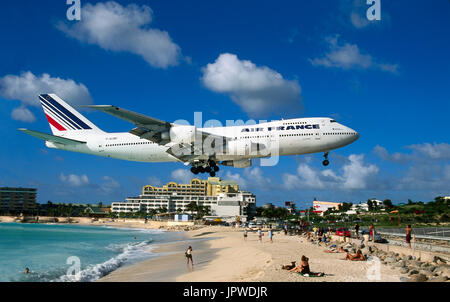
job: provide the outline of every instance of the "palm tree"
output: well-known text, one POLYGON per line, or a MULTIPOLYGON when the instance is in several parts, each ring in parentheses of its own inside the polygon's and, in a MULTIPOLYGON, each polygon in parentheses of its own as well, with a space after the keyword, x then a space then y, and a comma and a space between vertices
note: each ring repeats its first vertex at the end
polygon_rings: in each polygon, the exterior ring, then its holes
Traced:
POLYGON ((196 202, 192 201, 186 206, 186 210, 191 212, 190 213, 192 214, 192 212, 197 212, 199 207, 198 206, 196 202))

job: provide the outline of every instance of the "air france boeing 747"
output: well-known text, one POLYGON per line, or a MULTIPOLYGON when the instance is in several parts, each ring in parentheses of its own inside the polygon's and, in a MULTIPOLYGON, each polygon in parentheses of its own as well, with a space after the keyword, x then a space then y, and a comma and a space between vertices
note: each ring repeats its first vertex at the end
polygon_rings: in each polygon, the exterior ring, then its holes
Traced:
POLYGON ((105 133, 55 94, 40 94, 39 98, 53 135, 21 128, 20 131, 38 138, 44 140, 46 147, 131 161, 146 162, 180 162, 191 166, 192 174, 207 173, 214 177, 220 165, 240 168, 251 167, 252 159, 288 155, 295 155, 324 152, 323 166, 329 165, 328 153, 332 150, 345 146, 357 140, 360 136, 356 131, 329 118, 299 118, 268 122, 251 125, 203 128, 166 122, 110 105, 91 105, 87 107, 104 112, 134 124, 136 127, 128 132, 116 133, 105 133))

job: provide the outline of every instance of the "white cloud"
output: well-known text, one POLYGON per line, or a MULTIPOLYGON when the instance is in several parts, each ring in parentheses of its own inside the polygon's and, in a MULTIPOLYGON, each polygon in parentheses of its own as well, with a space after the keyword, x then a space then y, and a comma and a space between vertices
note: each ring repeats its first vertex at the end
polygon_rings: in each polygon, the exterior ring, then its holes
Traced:
POLYGON ((79 187, 83 186, 90 185, 90 182, 86 174, 80 175, 71 174, 67 175, 67 176, 62 173, 60 175, 60 180, 64 183, 72 187, 79 187))
POLYGON ((342 187, 348 189, 365 189, 367 185, 368 180, 379 172, 379 168, 373 164, 364 165, 363 161, 364 157, 363 155, 356 155, 352 154, 348 158, 350 162, 349 164, 343 166, 343 180, 342 187))
POLYGON ((192 173, 187 169, 178 169, 171 172, 171 178, 181 183, 185 184, 189 184, 192 178, 194 178, 192 173))
POLYGON ((264 189, 269 189, 269 188, 271 184, 271 180, 268 178, 264 177, 263 172, 259 167, 253 167, 255 168, 251 168, 245 169, 244 173, 248 180, 247 183, 249 183, 253 186, 255 186, 264 189))
POLYGON ((437 144, 437 143, 432 144, 428 143, 423 143, 425 144, 416 144, 408 146, 408 148, 418 152, 423 156, 430 158, 430 159, 439 160, 439 159, 446 160, 450 159, 450 144, 444 143, 437 144))
POLYGON ((385 160, 398 163, 407 163, 408 161, 423 162, 430 162, 436 160, 450 160, 450 144, 444 143, 425 143, 421 144, 414 144, 405 147, 413 151, 411 154, 407 153, 402 153, 398 152, 390 154, 384 147, 378 145, 374 147, 374 153, 382 159, 385 160))
POLYGON ((408 154, 400 153, 398 152, 391 154, 383 147, 379 145, 376 145, 373 150, 374 153, 379 157, 384 160, 385 160, 396 163, 405 163, 412 157, 408 154))
POLYGON ((424 143, 405 146, 413 152, 411 153, 402 153, 398 152, 390 154, 384 147, 378 146, 374 147, 374 151, 381 159, 396 163, 400 163, 406 166, 407 170, 398 172, 396 176, 392 177, 389 182, 391 189, 398 190, 433 190, 436 195, 448 194, 450 179, 450 145, 446 143, 424 143))
POLYGON ((12 111, 11 116, 14 120, 18 120, 24 122, 34 122, 36 119, 33 113, 25 107, 21 106, 21 107, 16 108, 12 111))
POLYGON ((114 192, 121 187, 120 183, 113 178, 109 176, 106 176, 102 177, 103 182, 98 187, 100 191, 101 192, 108 195, 114 192))
POLYGON ((340 45, 338 41, 338 35, 333 37, 328 37, 325 39, 328 44, 329 51, 323 56, 319 58, 310 59, 311 65, 318 66, 341 68, 346 70, 354 68, 365 69, 372 68, 393 73, 396 73, 398 69, 398 65, 379 62, 370 55, 361 53, 358 46, 355 44, 346 43, 340 45))
POLYGON ((247 180, 244 178, 238 173, 236 173, 234 174, 229 171, 227 171, 225 175, 225 179, 229 179, 235 181, 239 186, 239 187, 243 188, 247 188, 248 186, 247 180))
POLYGON ((319 173, 315 171, 306 164, 300 164, 298 167, 297 172, 300 177, 300 180, 303 186, 314 188, 321 188, 325 187, 323 182, 319 177, 319 173))
POLYGON ((216 92, 229 94, 233 101, 252 117, 260 117, 274 112, 279 113, 287 108, 291 111, 299 111, 302 107, 300 94, 302 89, 296 80, 287 80, 279 73, 265 66, 260 67, 248 60, 240 60, 235 54, 223 53, 215 61, 202 68, 203 75, 201 79, 204 85, 209 89, 216 92))
POLYGON ((364 164, 364 155, 353 155, 348 156, 348 162, 340 168, 340 173, 337 173, 331 169, 321 170, 316 169, 305 163, 299 164, 296 175, 287 173, 282 175, 283 183, 283 187, 288 190, 299 189, 349 190, 360 189, 367 189, 373 179, 379 173, 379 168, 373 164, 364 164))
POLYGON ((363 17, 360 13, 353 11, 350 16, 351 24, 352 22, 353 26, 359 29, 363 28, 369 25, 369 22, 365 14, 363 17))
POLYGON ((158 187, 162 186, 162 181, 158 178, 154 176, 151 176, 147 178, 147 184, 154 186, 158 186, 158 187))
POLYGON ((131 4, 125 7, 115 2, 112 1, 93 5, 89 3, 82 7, 82 14, 81 21, 70 24, 59 23, 57 27, 69 36, 83 42, 97 45, 107 50, 122 52, 128 52, 139 55, 148 63, 152 66, 160 68, 166 68, 169 66, 177 65, 180 54, 180 47, 173 43, 168 33, 159 29, 147 28, 152 21, 152 12, 151 8, 145 5, 139 6, 135 4, 131 4))
POLYGON ((7 75, 0 78, 0 97, 9 100, 17 100, 21 101, 21 106, 13 110, 12 115, 13 119, 19 120, 27 122, 31 122, 35 120, 34 116, 30 110, 25 107, 30 106, 40 106, 38 94, 47 93, 54 93, 58 95, 67 102, 72 105, 86 105, 92 103, 92 99, 86 86, 81 83, 77 84, 73 79, 64 79, 57 77, 52 77, 45 73, 40 76, 35 76, 32 72, 28 71, 17 75, 7 75))

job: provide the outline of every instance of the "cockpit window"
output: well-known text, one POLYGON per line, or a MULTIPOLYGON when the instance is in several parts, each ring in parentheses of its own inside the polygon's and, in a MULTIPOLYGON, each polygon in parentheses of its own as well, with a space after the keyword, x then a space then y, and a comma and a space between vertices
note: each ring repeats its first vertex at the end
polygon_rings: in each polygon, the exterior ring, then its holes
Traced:
POLYGON ((330 123, 335 123, 337 121, 335 120, 330 120, 330 123))

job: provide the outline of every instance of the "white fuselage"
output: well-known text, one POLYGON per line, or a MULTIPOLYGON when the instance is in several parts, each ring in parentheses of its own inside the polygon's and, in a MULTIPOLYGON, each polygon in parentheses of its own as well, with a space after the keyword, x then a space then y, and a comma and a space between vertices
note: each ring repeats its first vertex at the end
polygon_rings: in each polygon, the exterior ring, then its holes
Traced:
MULTIPOLYGON (((248 147, 253 144, 276 146, 278 155, 293 155, 326 152, 348 145, 359 138, 359 134, 354 130, 336 122, 329 118, 298 118, 250 125, 224 127, 204 128, 198 129, 212 134, 228 137, 235 143, 248 147)), ((87 142, 86 144, 74 145, 63 145, 46 141, 48 147, 64 150, 138 162, 172 162, 180 160, 166 152, 171 145, 160 145, 126 132, 120 133, 93 133, 70 131, 64 137, 87 142)), ((269 156, 265 154, 256 154, 246 153, 232 154, 227 152, 216 156, 217 160, 237 160, 245 158, 257 158, 269 156)))

